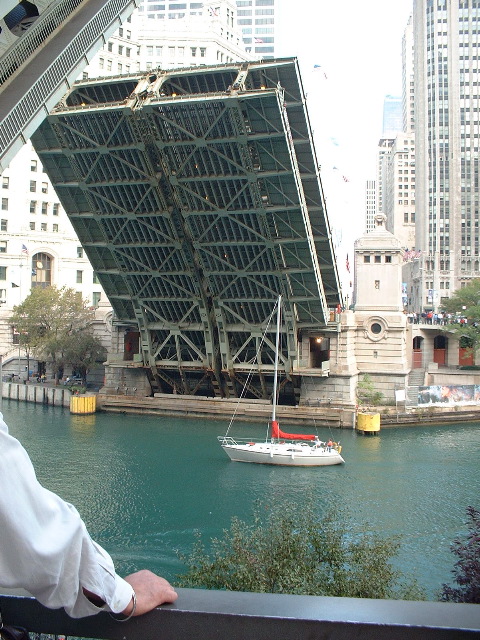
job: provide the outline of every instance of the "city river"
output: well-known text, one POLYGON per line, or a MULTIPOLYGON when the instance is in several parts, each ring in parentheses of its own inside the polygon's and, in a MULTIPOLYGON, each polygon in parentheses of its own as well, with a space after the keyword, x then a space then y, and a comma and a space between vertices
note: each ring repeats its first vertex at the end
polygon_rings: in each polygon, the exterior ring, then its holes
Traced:
MULTIPOLYGON (((346 465, 321 468, 286 468, 230 462, 215 438, 226 430, 226 425, 220 422, 131 415, 97 414, 90 416, 74 416, 64 409, 4 400, 2 410, 12 435, 19 438, 30 454, 41 482, 78 508, 94 538, 110 552, 121 574, 148 567, 173 581, 183 569, 175 550, 188 551, 193 546, 195 529, 201 531, 205 539, 220 535, 234 515, 249 520, 255 500, 292 501, 300 505, 309 491, 317 492, 320 510, 334 503, 346 507, 354 531, 366 523, 370 529, 388 536, 400 534, 403 542, 397 562, 405 572, 415 575, 432 600, 443 582, 451 582, 451 570, 456 559, 449 547, 453 539, 465 530, 465 510, 470 504, 480 509, 480 424, 383 428, 379 437, 366 437, 349 430, 318 429, 318 436, 324 440, 332 436, 342 442, 346 465)), ((265 426, 238 424, 242 436, 251 437, 265 426)))

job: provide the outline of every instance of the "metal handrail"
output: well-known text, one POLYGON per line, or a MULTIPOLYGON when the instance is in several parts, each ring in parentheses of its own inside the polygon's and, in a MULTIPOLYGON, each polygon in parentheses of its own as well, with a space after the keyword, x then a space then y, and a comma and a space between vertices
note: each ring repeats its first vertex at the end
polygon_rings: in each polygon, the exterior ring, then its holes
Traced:
POLYGON ((358 640, 362 638, 374 638, 378 640, 468 640, 480 637, 480 607, 467 604, 363 599, 217 591, 197 589, 178 589, 179 597, 175 604, 163 606, 143 616, 134 618, 124 624, 114 621, 107 613, 76 620, 69 617, 61 610, 50 610, 43 607, 33 598, 0 596, 0 606, 5 624, 16 624, 35 632, 112 640, 191 640, 195 638, 201 640, 243 640, 254 638, 261 640, 300 640, 333 638, 337 640, 358 640))

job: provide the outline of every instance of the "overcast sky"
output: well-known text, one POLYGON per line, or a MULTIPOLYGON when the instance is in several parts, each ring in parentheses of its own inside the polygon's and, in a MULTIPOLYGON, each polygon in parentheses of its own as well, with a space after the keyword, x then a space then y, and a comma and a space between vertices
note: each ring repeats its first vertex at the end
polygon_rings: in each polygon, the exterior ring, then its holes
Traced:
POLYGON ((338 247, 339 265, 343 267, 347 252, 352 263, 353 242, 364 232, 365 200, 365 183, 367 179, 375 179, 376 148, 382 132, 383 102, 386 95, 401 96, 401 64, 402 37, 412 10, 413 0, 291 0, 279 0, 279 15, 276 26, 277 56, 298 56, 319 161, 329 217, 338 247))

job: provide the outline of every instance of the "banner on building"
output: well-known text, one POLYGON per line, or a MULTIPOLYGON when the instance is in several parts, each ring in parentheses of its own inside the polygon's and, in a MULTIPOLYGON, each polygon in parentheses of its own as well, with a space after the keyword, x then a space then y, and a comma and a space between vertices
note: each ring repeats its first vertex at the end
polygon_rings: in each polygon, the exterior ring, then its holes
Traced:
POLYGON ((477 404, 480 400, 480 385, 458 385, 454 386, 442 385, 436 385, 432 386, 419 386, 418 401, 418 406, 436 406, 473 404, 477 404))

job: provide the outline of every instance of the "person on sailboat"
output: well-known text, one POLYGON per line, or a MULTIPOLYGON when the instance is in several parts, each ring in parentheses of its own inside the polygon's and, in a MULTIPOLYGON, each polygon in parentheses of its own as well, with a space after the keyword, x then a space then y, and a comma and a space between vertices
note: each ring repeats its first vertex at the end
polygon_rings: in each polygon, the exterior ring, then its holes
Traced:
POLYGON ((332 449, 333 443, 331 439, 329 439, 329 441, 327 443, 327 450, 330 452, 332 449))

